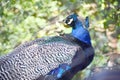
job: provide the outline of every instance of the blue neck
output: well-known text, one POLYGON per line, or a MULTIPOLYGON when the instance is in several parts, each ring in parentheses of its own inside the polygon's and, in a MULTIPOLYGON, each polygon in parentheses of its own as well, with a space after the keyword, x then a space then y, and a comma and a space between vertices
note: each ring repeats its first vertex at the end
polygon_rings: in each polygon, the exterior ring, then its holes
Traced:
POLYGON ((78 20, 77 20, 74 27, 76 27, 72 29, 72 33, 71 34, 76 38, 79 40, 84 42, 90 45, 91 45, 91 40, 90 35, 87 29, 84 28, 82 23, 78 20))

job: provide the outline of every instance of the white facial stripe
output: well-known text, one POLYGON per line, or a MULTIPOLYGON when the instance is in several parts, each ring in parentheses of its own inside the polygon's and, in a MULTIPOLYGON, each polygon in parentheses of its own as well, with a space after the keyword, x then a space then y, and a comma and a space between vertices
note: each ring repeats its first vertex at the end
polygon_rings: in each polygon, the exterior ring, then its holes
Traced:
POLYGON ((68 22, 68 24, 71 24, 73 20, 73 18, 69 20, 71 21, 68 22))

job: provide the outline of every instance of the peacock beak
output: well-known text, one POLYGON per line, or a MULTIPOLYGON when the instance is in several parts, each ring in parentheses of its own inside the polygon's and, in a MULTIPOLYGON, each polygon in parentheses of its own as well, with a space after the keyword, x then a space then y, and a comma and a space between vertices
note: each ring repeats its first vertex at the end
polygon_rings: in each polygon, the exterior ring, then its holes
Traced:
POLYGON ((66 19, 65 19, 61 22, 63 22, 64 27, 69 28, 71 27, 66 23, 66 19))

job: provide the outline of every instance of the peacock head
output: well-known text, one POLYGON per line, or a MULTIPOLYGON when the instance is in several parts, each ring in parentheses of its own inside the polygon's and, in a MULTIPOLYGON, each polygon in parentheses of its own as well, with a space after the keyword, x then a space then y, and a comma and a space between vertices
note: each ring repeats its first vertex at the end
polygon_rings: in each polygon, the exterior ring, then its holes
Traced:
POLYGON ((65 18, 63 21, 65 24, 74 28, 75 24, 75 22, 77 19, 78 15, 75 13, 71 15, 70 14, 67 18, 66 16, 66 20, 65 18))
POLYGON ((91 45, 91 41, 88 29, 89 25, 89 19, 87 16, 86 18, 83 22, 81 19, 80 20, 77 14, 75 13, 73 14, 72 14, 67 17, 66 18, 64 21, 64 23, 71 27, 72 27, 72 33, 71 34, 78 39, 86 43, 91 45))
POLYGON ((89 20, 88 15, 84 21, 82 21, 79 19, 77 14, 75 13, 72 14, 66 17, 67 18, 63 20, 64 23, 69 26, 73 28, 76 28, 76 24, 78 24, 78 23, 82 25, 81 27, 83 27, 87 29, 89 26, 89 20))

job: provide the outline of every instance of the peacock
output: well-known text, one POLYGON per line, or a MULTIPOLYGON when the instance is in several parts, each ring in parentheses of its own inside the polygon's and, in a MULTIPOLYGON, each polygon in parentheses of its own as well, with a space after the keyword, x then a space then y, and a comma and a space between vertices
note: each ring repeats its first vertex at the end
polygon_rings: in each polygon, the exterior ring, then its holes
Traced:
POLYGON ((92 46, 91 41, 90 35, 88 30, 89 24, 89 19, 87 16, 84 22, 81 21, 76 13, 75 13, 66 17, 66 19, 64 19, 64 23, 73 28, 70 34, 63 34, 59 36, 49 37, 45 37, 28 42, 25 43, 20 45, 7 55, 0 57, 0 80, 71 80, 72 78, 77 72, 82 70, 88 66, 92 61, 94 57, 94 50, 92 46))

